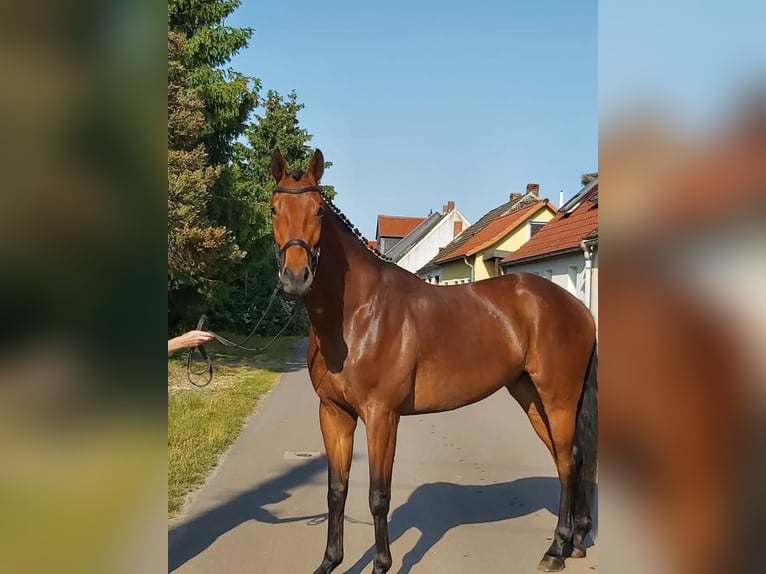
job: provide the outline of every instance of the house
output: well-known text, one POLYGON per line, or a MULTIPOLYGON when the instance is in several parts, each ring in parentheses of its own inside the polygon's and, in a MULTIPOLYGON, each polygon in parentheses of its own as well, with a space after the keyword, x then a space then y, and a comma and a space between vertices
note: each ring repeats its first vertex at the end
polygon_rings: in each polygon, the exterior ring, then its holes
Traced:
POLYGON ((555 207, 547 200, 539 200, 538 195, 539 185, 529 183, 526 194, 512 193, 508 202, 490 211, 438 252, 436 256, 417 271, 418 276, 428 282, 447 285, 472 282, 500 275, 499 261, 520 247, 541 229, 556 213, 555 207))
POLYGON ((419 225, 424 222, 426 218, 418 217, 408 217, 384 215, 379 215, 377 219, 376 234, 376 242, 378 251, 386 256, 389 250, 419 225))
POLYGON ((462 233, 462 231, 470 226, 469 222, 455 206, 455 201, 449 201, 440 212, 431 213, 427 218, 396 244, 385 254, 398 265, 414 273, 429 261, 445 246, 462 233))
POLYGON ((500 264, 504 273, 519 272, 530 272, 546 278, 565 288, 584 302, 598 320, 598 180, 596 176, 571 199, 559 209, 555 217, 526 243, 517 250, 503 258, 500 264))

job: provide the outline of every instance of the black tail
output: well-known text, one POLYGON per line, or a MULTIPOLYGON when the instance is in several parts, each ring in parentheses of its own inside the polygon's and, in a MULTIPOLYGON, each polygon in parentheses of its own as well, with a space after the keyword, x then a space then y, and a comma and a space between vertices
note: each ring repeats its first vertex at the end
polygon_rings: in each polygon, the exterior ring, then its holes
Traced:
POLYGON ((582 535, 587 534, 592 524, 592 513, 595 494, 595 483, 597 468, 598 430, 598 368, 597 345, 594 344, 584 384, 576 419, 573 453, 576 471, 576 490, 574 515, 577 529, 578 524, 582 535))

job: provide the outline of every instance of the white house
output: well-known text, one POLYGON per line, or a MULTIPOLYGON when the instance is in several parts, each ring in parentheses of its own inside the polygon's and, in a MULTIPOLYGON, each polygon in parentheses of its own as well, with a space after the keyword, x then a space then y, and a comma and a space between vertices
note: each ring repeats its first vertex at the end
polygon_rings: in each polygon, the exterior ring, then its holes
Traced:
POLYGON ((504 273, 519 272, 530 272, 546 278, 563 287, 582 300, 591 311, 598 323, 598 179, 597 177, 576 194, 572 199, 560 208, 556 216, 546 224, 525 244, 502 260, 500 264, 504 273))
POLYGON ((440 249, 447 245, 465 229, 470 227, 470 223, 455 206, 454 201, 449 201, 443 208, 441 213, 432 213, 409 233, 384 254, 390 258, 403 268, 414 273, 434 257, 440 249))

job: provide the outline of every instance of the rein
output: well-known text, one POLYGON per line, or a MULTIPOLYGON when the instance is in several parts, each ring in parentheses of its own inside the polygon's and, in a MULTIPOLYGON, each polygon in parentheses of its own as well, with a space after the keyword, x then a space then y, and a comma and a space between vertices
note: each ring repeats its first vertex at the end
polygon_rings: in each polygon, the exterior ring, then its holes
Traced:
MULTIPOLYGON (((203 345, 191 348, 187 356, 187 378, 192 385, 201 388, 208 386, 212 380, 213 376, 213 368, 212 361, 203 345), (194 371, 193 366, 193 358, 196 350, 206 363, 205 369, 201 371, 194 371), (202 384, 197 383, 192 379, 192 375, 197 376, 201 376, 207 373, 207 380, 202 384)), ((237 342, 232 341, 210 330, 207 331, 212 334, 218 342, 226 347, 238 349, 251 352, 261 353, 267 350, 281 335, 287 328, 300 311, 298 304, 289 319, 277 334, 263 347, 249 347, 245 346, 266 317, 274 302, 279 289, 278 283, 272 294, 268 305, 258 321, 244 340, 237 342)), ((202 331, 207 317, 203 314, 198 321, 196 329, 202 331)))

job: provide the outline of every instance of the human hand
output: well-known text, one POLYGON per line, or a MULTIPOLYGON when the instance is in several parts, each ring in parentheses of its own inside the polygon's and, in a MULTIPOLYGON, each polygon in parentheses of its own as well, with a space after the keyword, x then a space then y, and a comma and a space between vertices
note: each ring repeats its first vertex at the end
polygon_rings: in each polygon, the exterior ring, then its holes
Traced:
POLYGON ((195 347, 208 342, 214 338, 214 335, 210 332, 198 330, 191 330, 168 341, 168 353, 179 349, 195 347))

